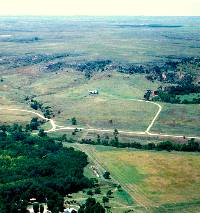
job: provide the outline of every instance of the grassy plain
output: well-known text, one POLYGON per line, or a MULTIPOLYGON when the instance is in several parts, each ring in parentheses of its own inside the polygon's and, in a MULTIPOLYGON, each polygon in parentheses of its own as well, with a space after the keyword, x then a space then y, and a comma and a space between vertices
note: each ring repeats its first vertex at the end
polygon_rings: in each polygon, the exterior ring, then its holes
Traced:
MULTIPOLYGON (((79 126, 85 127, 89 127, 127 130, 136 131, 145 131, 158 109, 155 105, 143 102, 138 102, 130 99, 142 99, 146 89, 155 89, 161 84, 157 82, 153 83, 145 79, 145 75, 128 75, 112 71, 105 73, 97 73, 89 80, 86 79, 83 73, 68 69, 55 73, 42 73, 38 71, 39 67, 22 69, 15 73, 3 74, 4 81, 0 83, 1 94, 2 98, 10 100, 21 107, 26 108, 30 108, 24 100, 26 96, 35 96, 35 99, 41 102, 45 105, 51 106, 56 115, 54 119, 61 125, 71 125, 70 119, 75 116, 79 126), (99 89, 99 95, 95 96, 88 96, 88 90, 99 89), (58 110, 62 113, 57 114, 58 110), (112 119, 112 123, 108 122, 112 119), (14 79, 20 79, 17 81, 14 79)), ((198 136, 200 123, 199 105, 185 105, 165 104, 161 103, 163 108, 156 122, 152 129, 153 132, 169 134, 198 136)), ((2 105, 7 103, 2 101, 2 105)))
MULTIPOLYGON (((24 100, 26 96, 33 96, 44 104, 52 107, 56 114, 55 118, 60 124, 69 125, 69 120, 72 116, 76 116, 80 126, 92 126, 100 128, 116 128, 126 130, 137 130, 144 131, 158 108, 149 104, 135 102, 127 100, 131 98, 142 99, 146 89, 156 89, 161 83, 147 81, 144 75, 128 75, 116 72, 113 70, 95 74, 90 80, 86 79, 83 73, 65 67, 58 72, 50 71, 43 68, 50 64, 58 62, 77 64, 95 60, 111 60, 115 62, 124 64, 133 63, 138 65, 147 63, 158 64, 173 58, 193 56, 198 56, 200 52, 199 30, 199 17, 183 17, 179 18, 169 17, 159 19, 152 17, 111 17, 107 18, 93 17, 58 17, 34 17, 19 18, 13 17, 0 17, 1 32, 0 39, 0 78, 4 80, 0 84, 0 97, 5 97, 15 102, 24 108, 29 108, 24 100), (101 94, 97 97, 88 97, 88 90, 98 89, 101 94), (64 54, 69 52, 69 56, 59 58, 55 57, 49 61, 49 55, 64 54), (42 54, 43 60, 37 63, 37 58, 42 54), (113 125, 108 124, 108 120, 114 120, 113 125), (62 111, 58 116, 57 111, 62 111)), ((199 135, 199 105, 192 105, 172 106, 165 104, 158 121, 152 131, 156 132, 192 135, 199 135)), ((190 69, 186 66, 180 67, 180 70, 187 70, 198 76, 199 68, 195 65, 190 69)))
POLYGON ((98 146, 82 145, 86 149, 88 153, 93 155, 99 163, 101 163, 104 168, 109 171, 114 179, 119 182, 124 189, 129 193, 132 198, 135 198, 135 202, 145 206, 154 212, 161 211, 168 212, 168 207, 170 211, 179 212, 181 205, 183 212, 193 209, 193 212, 197 212, 200 208, 199 198, 200 186, 200 173, 198 169, 200 162, 199 154, 195 153, 160 152, 138 151, 130 149, 119 149, 115 148, 98 146))
POLYGON ((192 136, 199 136, 200 134, 200 118, 199 120, 200 114, 200 107, 198 104, 186 105, 165 104, 162 104, 163 108, 163 109, 158 118, 155 124, 152 129, 152 132, 158 132, 168 134, 172 134, 192 136))

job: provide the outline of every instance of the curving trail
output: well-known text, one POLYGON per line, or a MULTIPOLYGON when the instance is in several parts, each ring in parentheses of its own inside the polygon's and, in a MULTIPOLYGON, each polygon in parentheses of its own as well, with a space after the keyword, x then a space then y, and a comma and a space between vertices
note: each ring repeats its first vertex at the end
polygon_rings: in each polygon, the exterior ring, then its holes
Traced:
MULTIPOLYGON (((153 119, 145 131, 127 131, 119 130, 118 132, 122 134, 136 136, 141 136, 139 135, 148 136, 160 137, 175 138, 186 138, 190 139, 192 138, 200 140, 200 136, 191 136, 177 135, 167 134, 155 133, 151 133, 150 131, 160 114, 162 110, 162 106, 158 103, 149 101, 134 99, 127 99, 130 100, 140 102, 145 102, 147 103, 156 105, 158 107, 158 111, 157 112, 153 119)), ((68 130, 74 130, 75 128, 76 127, 66 126, 61 126, 57 125, 53 119, 49 119, 45 117, 41 114, 37 112, 29 110, 18 109, 8 108, 0 108, 0 110, 6 111, 17 111, 31 113, 36 115, 44 120, 45 120, 51 124, 52 128, 44 132, 54 132, 68 130)), ((88 132, 93 132, 112 133, 113 131, 113 129, 107 129, 89 128, 78 128, 76 129, 83 130, 84 130, 88 132)))

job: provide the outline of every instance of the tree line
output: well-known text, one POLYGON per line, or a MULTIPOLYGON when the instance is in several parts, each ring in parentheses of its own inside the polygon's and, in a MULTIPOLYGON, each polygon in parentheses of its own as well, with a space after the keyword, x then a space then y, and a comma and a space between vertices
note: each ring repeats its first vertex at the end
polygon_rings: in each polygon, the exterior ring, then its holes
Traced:
POLYGON ((189 139, 187 143, 176 143, 169 141, 164 141, 156 143, 150 142, 152 143, 144 144, 137 142, 120 142, 118 136, 119 132, 118 134, 117 130, 114 130, 114 134, 113 132, 114 137, 109 138, 108 136, 102 137, 99 136, 101 135, 97 135, 97 139, 96 140, 90 139, 82 139, 79 143, 97 145, 110 146, 122 148, 134 148, 138 149, 147 150, 164 151, 163 150, 169 151, 173 151, 192 152, 200 152, 200 143, 196 141, 194 140, 196 139, 189 139))

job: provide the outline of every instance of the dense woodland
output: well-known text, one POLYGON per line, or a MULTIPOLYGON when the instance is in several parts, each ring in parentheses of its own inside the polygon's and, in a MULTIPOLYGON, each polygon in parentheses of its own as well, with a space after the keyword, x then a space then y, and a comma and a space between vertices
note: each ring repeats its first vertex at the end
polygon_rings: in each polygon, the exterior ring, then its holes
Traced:
POLYGON ((38 135, 30 135, 31 132, 23 129, 20 125, 15 124, 11 126, 0 126, 0 207, 0 213, 22 213, 27 212, 26 208, 31 198, 35 198, 39 202, 47 202, 48 208, 54 213, 56 213, 63 210, 63 197, 70 193, 79 191, 80 189, 91 187, 94 183, 85 177, 84 178, 83 171, 84 168, 87 164, 87 156, 82 152, 76 151, 72 148, 64 148, 62 143, 57 140, 63 140, 60 138, 50 138, 41 129, 38 135))

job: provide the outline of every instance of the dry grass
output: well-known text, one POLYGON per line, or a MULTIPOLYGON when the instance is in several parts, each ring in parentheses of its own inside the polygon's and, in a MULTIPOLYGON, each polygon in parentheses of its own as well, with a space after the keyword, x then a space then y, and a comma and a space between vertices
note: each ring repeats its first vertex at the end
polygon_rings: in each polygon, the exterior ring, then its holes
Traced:
POLYGON ((152 129, 153 132, 159 132, 167 134, 175 134, 191 136, 200 136, 199 125, 200 127, 200 118, 199 120, 200 114, 200 107, 198 104, 194 105, 183 105, 167 104, 163 104, 163 109, 154 126, 152 129))
MULTIPOLYGON (((142 151, 134 151, 118 149, 110 150, 108 151, 96 148, 98 149, 94 152, 96 157, 100 160, 111 173, 119 182, 125 184, 129 188, 137 189, 138 191, 146 200, 151 201, 155 205, 160 205, 168 203, 172 203, 187 202, 198 199, 200 198, 200 173, 199 169, 200 161, 199 154, 181 153, 152 152, 142 151)), ((128 191, 131 193, 131 190, 128 191)))
MULTIPOLYGON (((6 124, 21 123, 25 124, 29 123, 33 115, 29 113, 16 111, 0 110, 0 124, 6 124)), ((14 101, 10 101, 10 100, 3 97, 0 97, 0 108, 18 109, 24 109, 24 106, 20 104, 15 103, 14 101)))

